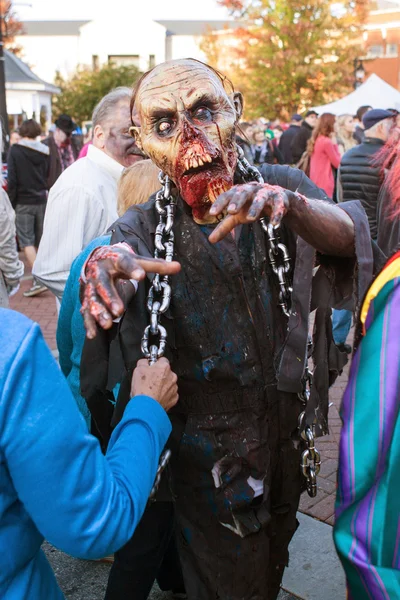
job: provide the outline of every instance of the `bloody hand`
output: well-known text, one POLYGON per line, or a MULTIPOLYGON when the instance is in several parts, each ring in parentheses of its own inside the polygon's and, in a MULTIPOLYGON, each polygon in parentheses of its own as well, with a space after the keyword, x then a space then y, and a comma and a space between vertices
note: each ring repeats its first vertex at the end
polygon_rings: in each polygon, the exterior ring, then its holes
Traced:
POLYGON ((147 273, 158 273, 162 275, 170 275, 178 273, 181 265, 177 262, 167 262, 161 259, 145 258, 136 254, 126 246, 120 245, 97 247, 90 256, 84 268, 84 275, 86 282, 81 279, 81 291, 82 305, 81 312, 83 316, 88 339, 93 339, 96 335, 96 322, 104 329, 111 328, 113 319, 121 316, 125 308, 124 304, 117 291, 116 286, 117 281, 134 279, 139 281, 143 279, 147 273))
POLYGON ((218 216, 226 210, 228 214, 212 233, 209 237, 210 243, 216 243, 222 239, 239 224, 253 222, 260 218, 265 216, 269 217, 271 224, 275 226, 279 225, 289 208, 289 199, 293 193, 278 186, 267 185, 254 182, 235 186, 228 191, 220 195, 210 210, 210 215, 218 216))

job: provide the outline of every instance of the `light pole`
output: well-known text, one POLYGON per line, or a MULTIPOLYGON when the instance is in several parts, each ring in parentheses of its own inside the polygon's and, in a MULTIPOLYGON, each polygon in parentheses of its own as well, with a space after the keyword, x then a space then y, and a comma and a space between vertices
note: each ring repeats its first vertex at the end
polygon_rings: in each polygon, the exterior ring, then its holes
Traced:
POLYGON ((3 151, 6 156, 9 145, 9 126, 7 109, 6 102, 6 92, 5 69, 4 47, 3 36, 3 19, 4 17, 2 9, 2 4, 0 0, 0 117, 3 135, 3 151))
POLYGON ((362 60, 358 58, 354 60, 354 89, 356 89, 362 85, 365 75, 365 70, 363 65, 362 60))
MULTIPOLYGON (((3 147, 2 152, 6 158, 8 152, 10 135, 9 128, 9 123, 7 110, 6 93, 5 64, 4 50, 3 27, 5 16, 3 13, 3 7, 2 0, 0 0, 0 124, 2 128, 3 138, 3 147)), ((16 3, 17 5, 33 7, 32 5, 27 3, 16 3)))

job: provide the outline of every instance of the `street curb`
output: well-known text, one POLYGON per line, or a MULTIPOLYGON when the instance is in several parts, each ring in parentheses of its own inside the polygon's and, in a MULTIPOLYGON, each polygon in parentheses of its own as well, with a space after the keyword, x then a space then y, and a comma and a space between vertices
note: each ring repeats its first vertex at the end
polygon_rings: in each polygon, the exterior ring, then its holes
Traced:
POLYGON ((297 514, 300 525, 290 545, 290 563, 284 574, 282 588, 302 600, 344 600, 346 596, 345 576, 334 546, 332 535, 333 528, 329 525, 302 513, 297 514))

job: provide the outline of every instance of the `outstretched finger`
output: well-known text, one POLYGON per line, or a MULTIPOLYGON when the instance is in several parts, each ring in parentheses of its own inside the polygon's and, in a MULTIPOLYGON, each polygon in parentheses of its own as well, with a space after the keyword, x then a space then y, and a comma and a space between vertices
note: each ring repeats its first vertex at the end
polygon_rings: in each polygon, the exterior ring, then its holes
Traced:
POLYGON ((161 259, 148 258, 137 255, 135 255, 136 266, 130 271, 129 278, 134 279, 143 279, 142 272, 147 273, 157 273, 161 275, 172 275, 176 274, 181 270, 181 266, 179 262, 175 261, 168 262, 168 261, 161 259), (138 270, 142 268, 142 271, 138 270))
POLYGON ((235 228, 239 221, 237 215, 227 215, 223 220, 213 231, 208 238, 210 242, 214 244, 218 242, 224 238, 230 232, 235 228))

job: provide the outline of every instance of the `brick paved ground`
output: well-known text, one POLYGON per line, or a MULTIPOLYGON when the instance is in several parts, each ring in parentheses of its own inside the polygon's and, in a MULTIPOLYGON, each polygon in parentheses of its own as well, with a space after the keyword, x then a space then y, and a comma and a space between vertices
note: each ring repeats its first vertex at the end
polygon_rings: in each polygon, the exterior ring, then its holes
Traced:
MULTIPOLYGON (((300 505, 300 511, 320 520, 332 525, 333 521, 338 457, 338 448, 341 426, 340 418, 338 412, 341 400, 347 381, 349 365, 347 366, 343 374, 337 381, 330 392, 330 400, 332 404, 329 415, 330 435, 317 440, 317 447, 321 454, 322 462, 321 472, 318 478, 318 493, 316 498, 310 498, 307 493, 303 494, 300 505)), ((44 293, 39 296, 31 298, 24 298, 23 292, 31 286, 31 279, 27 279, 22 282, 21 289, 15 297, 11 299, 11 308, 21 312, 39 323, 48 344, 51 350, 56 350, 56 333, 57 313, 54 295, 49 292, 44 293)), ((29 277, 29 269, 26 273, 29 277)))
POLYGON ((49 291, 32 298, 25 298, 22 294, 32 286, 32 280, 29 268, 25 265, 25 276, 21 284, 21 288, 17 294, 11 298, 10 303, 11 308, 24 314, 33 320, 39 323, 45 338, 49 346, 52 351, 56 350, 56 337, 57 315, 56 303, 54 295, 49 291))

